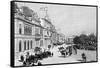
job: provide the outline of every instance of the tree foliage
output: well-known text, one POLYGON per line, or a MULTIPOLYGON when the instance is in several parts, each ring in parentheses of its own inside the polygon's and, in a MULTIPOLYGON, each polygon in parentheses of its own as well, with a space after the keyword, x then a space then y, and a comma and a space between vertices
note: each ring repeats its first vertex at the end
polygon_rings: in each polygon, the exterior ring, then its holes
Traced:
POLYGON ((96 49, 97 47, 97 36, 93 34, 88 35, 82 34, 79 36, 74 37, 73 41, 75 45, 76 44, 81 45, 78 47, 82 46, 80 47, 85 47, 86 48, 91 47, 96 49))

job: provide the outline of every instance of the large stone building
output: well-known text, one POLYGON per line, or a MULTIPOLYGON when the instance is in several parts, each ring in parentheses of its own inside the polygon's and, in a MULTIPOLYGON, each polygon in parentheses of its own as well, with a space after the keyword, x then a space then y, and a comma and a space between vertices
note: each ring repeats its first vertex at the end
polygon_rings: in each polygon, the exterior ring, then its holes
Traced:
POLYGON ((20 8, 19 9, 16 5, 15 17, 14 22, 15 36, 15 54, 17 57, 15 58, 17 58, 21 55, 19 54, 23 54, 27 52, 28 51, 32 51, 35 47, 40 46, 42 46, 41 42, 42 32, 41 28, 42 28, 40 23, 41 21, 40 22, 39 18, 35 12, 34 16, 32 15, 28 16, 29 14, 29 12, 27 16, 27 12, 24 12, 30 10, 29 8, 24 6, 20 8))
POLYGON ((29 8, 25 6, 17 7, 19 6, 15 5, 15 13, 14 22, 14 26, 15 42, 15 46, 14 44, 15 49, 14 47, 15 53, 15 59, 19 59, 19 58, 22 54, 25 55, 26 53, 27 52, 34 53, 34 48, 37 47, 41 47, 47 49, 49 44, 50 45, 51 45, 52 48, 55 46, 53 45, 59 42, 64 42, 64 37, 66 37, 62 34, 57 33, 55 26, 54 26, 49 18, 49 16, 42 17, 40 18, 36 12, 29 8))
POLYGON ((16 4, 15 9, 16 7, 15 12, 14 24, 15 34, 15 52, 16 58, 19 58, 20 55, 25 53, 26 55, 26 52, 31 52, 31 53, 33 52, 35 47, 39 47, 48 48, 48 45, 52 45, 53 47, 53 43, 56 43, 57 42, 56 33, 57 33, 55 27, 51 22, 49 19, 45 18, 39 18, 36 12, 25 6, 20 7, 19 8, 16 4))

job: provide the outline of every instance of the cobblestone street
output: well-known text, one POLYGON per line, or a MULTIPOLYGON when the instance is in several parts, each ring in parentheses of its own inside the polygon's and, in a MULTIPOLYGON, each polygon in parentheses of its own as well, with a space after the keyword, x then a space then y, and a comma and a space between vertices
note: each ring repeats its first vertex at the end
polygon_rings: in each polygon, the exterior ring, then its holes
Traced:
POLYGON ((72 54, 71 56, 67 56, 65 57, 61 56, 61 55, 58 51, 56 46, 53 50, 54 56, 52 57, 47 58, 42 60, 42 62, 41 60, 42 64, 50 64, 63 63, 67 63, 80 62, 79 60, 82 60, 81 54, 84 52, 85 53, 87 57, 87 61, 96 61, 96 51, 88 51, 82 50, 78 50, 77 55, 72 54))
MULTIPOLYGON (((80 50, 76 50, 78 51, 76 55, 74 54, 70 55, 72 56, 67 56, 65 57, 61 56, 60 52, 58 51, 58 47, 55 47, 52 49, 53 55, 54 53, 53 57, 44 58, 43 60, 39 60, 41 61, 43 65, 46 64, 52 64, 65 63, 69 63, 78 62, 82 62, 79 60, 83 60, 82 59, 81 55, 84 51, 85 55, 86 53, 87 61, 96 61, 96 51, 90 51, 80 50)), ((16 62, 17 66, 22 65, 22 63, 17 61, 16 59, 16 62)))

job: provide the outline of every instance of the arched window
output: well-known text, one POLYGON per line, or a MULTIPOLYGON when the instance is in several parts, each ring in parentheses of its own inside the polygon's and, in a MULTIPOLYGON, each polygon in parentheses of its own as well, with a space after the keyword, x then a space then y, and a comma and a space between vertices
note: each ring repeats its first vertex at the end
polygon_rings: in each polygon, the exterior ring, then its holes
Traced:
POLYGON ((19 26, 19 34, 23 34, 22 33, 21 23, 19 26))
POLYGON ((21 41, 19 41, 19 52, 21 52, 21 41))
POLYGON ((27 46, 29 51, 29 40, 28 42, 28 45, 27 46))
POLYGON ((32 48, 32 42, 33 44, 32 39, 30 43, 31 43, 31 50, 32 48))
POLYGON ((26 41, 24 41, 24 50, 26 50, 26 41))

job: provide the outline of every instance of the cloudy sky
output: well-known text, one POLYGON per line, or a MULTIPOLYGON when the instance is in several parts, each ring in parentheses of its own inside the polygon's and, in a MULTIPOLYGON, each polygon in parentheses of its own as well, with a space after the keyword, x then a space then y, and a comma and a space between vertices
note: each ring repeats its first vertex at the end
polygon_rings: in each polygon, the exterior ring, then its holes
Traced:
POLYGON ((22 6, 27 6, 36 12, 37 12, 37 14, 41 17, 46 14, 44 13, 39 9, 42 7, 48 7, 48 14, 51 20, 53 25, 55 25, 55 26, 58 31, 59 32, 60 32, 66 35, 67 36, 78 35, 82 33, 87 34, 94 33, 95 35, 96 31, 96 8, 94 7, 89 7, 79 6, 63 5, 46 4, 32 3, 27 3, 17 2, 17 3, 19 7, 22 6))

